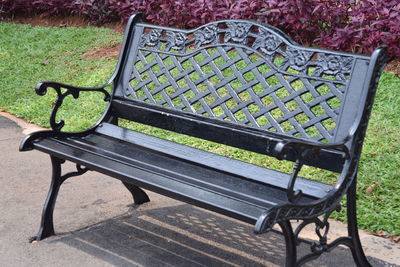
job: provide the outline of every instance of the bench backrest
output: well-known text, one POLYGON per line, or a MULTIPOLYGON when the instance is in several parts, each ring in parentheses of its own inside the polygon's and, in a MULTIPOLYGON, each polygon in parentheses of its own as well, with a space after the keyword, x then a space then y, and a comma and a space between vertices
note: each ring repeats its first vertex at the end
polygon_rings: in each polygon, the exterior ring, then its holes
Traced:
MULTIPOLYGON (((340 142, 346 139, 350 142, 365 109, 373 71, 370 65, 371 57, 299 46, 276 28, 255 22, 238 20, 226 20, 208 24, 193 30, 184 30, 155 26, 135 21, 127 28, 124 52, 122 56, 120 76, 115 90, 112 104, 113 110, 119 117, 194 136, 266 154, 275 143, 283 138, 300 138, 312 141, 328 143, 340 142)), ((342 162, 340 153, 330 152, 312 164, 324 168, 338 171, 342 162)))

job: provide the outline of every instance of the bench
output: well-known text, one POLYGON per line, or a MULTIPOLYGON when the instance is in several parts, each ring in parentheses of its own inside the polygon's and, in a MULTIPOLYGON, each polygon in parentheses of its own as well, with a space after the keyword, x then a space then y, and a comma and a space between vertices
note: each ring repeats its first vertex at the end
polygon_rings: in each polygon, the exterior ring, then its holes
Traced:
POLYGON ((377 48, 371 56, 357 55, 300 46, 276 28, 256 22, 241 20, 227 20, 210 23, 193 30, 184 30, 145 24, 139 15, 133 15, 128 22, 118 63, 114 74, 104 86, 96 88, 81 88, 54 82, 41 82, 36 87, 36 94, 45 95, 48 88, 54 89, 58 96, 54 104, 50 118, 51 130, 36 132, 25 137, 20 146, 21 151, 36 149, 50 155, 52 164, 52 183, 45 203, 39 232, 35 239, 40 240, 55 234, 53 224, 53 211, 60 186, 67 178, 83 174, 89 170, 100 172, 120 180, 132 194, 135 205, 150 201, 143 188, 252 224, 256 234, 266 233, 279 224, 286 243, 286 266, 298 266, 340 245, 349 246, 357 266, 370 266, 359 241, 356 214, 356 177, 363 142, 379 77, 386 62, 386 47, 377 48), (117 125, 121 119, 140 123, 293 162, 293 172, 288 174, 226 157, 131 130, 117 125), (56 119, 57 112, 66 96, 78 98, 81 91, 101 92, 108 105, 100 120, 93 127, 81 132, 63 132, 64 121, 56 119), (340 207, 340 200, 347 194, 348 235, 328 243, 329 215, 340 207), (333 185, 297 176, 304 164, 337 173, 338 179, 333 185), (314 225, 318 240, 310 244, 312 252, 298 259, 296 249, 302 229, 309 224, 314 225), (76 171, 62 174, 61 167, 66 160, 77 164, 76 171), (300 221, 294 230, 290 220, 300 221), (104 89, 111 84, 112 91, 104 89))

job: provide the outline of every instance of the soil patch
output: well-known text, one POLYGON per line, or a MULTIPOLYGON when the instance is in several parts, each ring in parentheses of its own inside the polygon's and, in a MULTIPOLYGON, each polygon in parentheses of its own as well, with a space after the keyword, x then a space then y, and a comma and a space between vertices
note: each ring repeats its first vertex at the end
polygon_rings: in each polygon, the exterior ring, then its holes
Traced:
POLYGON ((385 70, 393 73, 399 76, 400 76, 400 58, 397 58, 393 60, 389 63, 388 64, 386 68, 385 69, 385 70))
MULTIPOLYGON (((64 27, 84 27, 93 26, 90 21, 85 18, 81 16, 65 16, 67 17, 59 16, 51 17, 40 15, 33 15, 27 17, 23 15, 17 15, 11 19, 6 20, 6 21, 23 24, 28 24, 32 26, 41 26, 64 27)), ((124 30, 126 23, 119 21, 107 23, 95 26, 99 27, 103 27, 110 28, 116 31, 120 32, 124 32, 124 30)))
POLYGON ((112 58, 117 58, 119 55, 122 43, 121 45, 121 43, 108 47, 99 47, 89 51, 82 55, 85 57, 90 58, 105 58, 103 57, 112 58))

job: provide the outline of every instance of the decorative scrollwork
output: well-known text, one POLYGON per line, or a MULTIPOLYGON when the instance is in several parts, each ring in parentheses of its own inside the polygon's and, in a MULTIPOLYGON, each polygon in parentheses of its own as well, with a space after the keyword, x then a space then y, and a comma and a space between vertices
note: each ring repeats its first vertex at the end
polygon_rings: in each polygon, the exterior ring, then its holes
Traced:
POLYGON ((141 47, 147 46, 154 47, 158 47, 160 42, 161 34, 162 31, 158 29, 152 29, 148 34, 144 34, 142 37, 141 44, 140 42, 141 47))
POLYGON ((289 62, 291 68, 296 69, 294 70, 302 71, 307 67, 309 62, 310 62, 312 55, 313 57, 313 52, 302 50, 292 47, 288 47, 286 51, 286 56, 284 62, 289 62))
POLYGON ((277 48, 282 44, 282 42, 281 38, 277 37, 278 36, 272 34, 264 29, 260 28, 259 32, 253 45, 253 48, 257 50, 259 49, 264 53, 268 55, 271 55, 275 53, 277 48))
POLYGON ((168 36, 167 40, 167 44, 166 49, 168 51, 171 49, 175 50, 180 51, 185 49, 186 42, 188 38, 187 35, 181 32, 167 32, 167 36, 168 36))
POLYGON ((104 101, 110 101, 111 98, 109 93, 104 89, 108 84, 104 85, 103 87, 95 88, 91 88, 75 87, 59 83, 53 82, 43 82, 37 84, 35 90, 37 94, 42 96, 46 94, 48 88, 52 88, 57 92, 57 97, 54 103, 50 118, 50 125, 54 132, 58 132, 62 129, 66 122, 63 120, 56 122, 56 115, 64 100, 66 96, 72 95, 76 100, 79 96, 80 92, 85 91, 96 91, 105 94, 104 101), (65 92, 62 92, 62 89, 66 89, 65 92))
POLYGON ((276 31, 255 23, 240 21, 222 21, 211 23, 191 31, 155 28, 147 27, 139 43, 139 47, 162 52, 168 52, 172 51, 184 56, 187 51, 193 49, 193 42, 196 49, 206 45, 226 45, 227 43, 244 45, 251 49, 267 56, 270 60, 278 57, 282 57, 282 63, 274 66, 280 71, 285 72, 290 68, 310 77, 319 77, 328 76, 332 81, 332 77, 337 81, 346 81, 348 77, 346 75, 350 73, 352 69, 354 60, 354 56, 348 56, 326 53, 304 48, 294 45, 288 41, 276 31))
POLYGON ((350 237, 341 237, 329 243, 328 242, 328 237, 330 226, 328 220, 333 210, 330 210, 324 215, 322 220, 317 217, 311 219, 305 220, 300 224, 297 227, 294 233, 296 244, 299 245, 300 243, 299 235, 306 225, 313 224, 315 225, 315 232, 318 238, 318 240, 311 243, 310 247, 311 253, 307 254, 302 257, 297 261, 297 265, 300 266, 306 263, 319 257, 322 253, 331 251, 331 250, 339 245, 345 245, 349 247, 354 247, 350 237))
POLYGON ((85 166, 79 165, 81 164, 76 164, 76 171, 67 173, 65 174, 60 177, 61 181, 63 182, 69 178, 82 175, 88 171, 90 169, 85 166))
POLYGON ((207 26, 196 31, 195 32, 195 44, 196 48, 197 48, 203 45, 210 44, 215 42, 217 38, 218 29, 217 26, 212 24, 212 25, 207 26))
POLYGON ((335 55, 328 55, 321 53, 318 56, 317 67, 313 74, 313 76, 319 77, 324 74, 329 75, 334 75, 337 79, 342 80, 346 80, 345 75, 351 72, 353 62, 354 62, 353 58, 335 55))
POLYGON ((247 39, 249 35, 249 31, 252 25, 250 23, 240 22, 230 22, 226 23, 229 29, 225 32, 224 42, 228 42, 232 40, 232 41, 237 42, 242 44, 246 44, 247 43, 247 39))

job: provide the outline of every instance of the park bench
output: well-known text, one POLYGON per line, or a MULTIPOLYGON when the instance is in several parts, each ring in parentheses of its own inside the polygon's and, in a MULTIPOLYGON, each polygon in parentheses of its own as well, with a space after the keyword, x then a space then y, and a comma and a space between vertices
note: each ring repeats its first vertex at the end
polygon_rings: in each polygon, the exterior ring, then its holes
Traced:
POLYGON ((83 174, 90 169, 120 179, 133 196, 134 203, 141 204, 150 200, 141 187, 252 224, 256 234, 267 233, 276 225, 280 226, 286 242, 286 266, 298 266, 339 245, 349 246, 357 266, 369 266, 358 236, 356 213, 356 179, 361 150, 379 78, 386 61, 386 47, 377 48, 371 56, 367 56, 299 46, 276 28, 256 22, 241 20, 226 20, 210 23, 193 30, 184 30, 145 24, 139 15, 133 15, 128 22, 117 67, 109 82, 98 88, 80 88, 54 82, 41 82, 36 87, 36 94, 45 95, 48 88, 54 89, 58 95, 50 117, 51 130, 36 132, 25 137, 20 146, 21 151, 36 149, 50 155, 53 169, 52 181, 43 212, 39 233, 35 238, 41 240, 54 234, 53 211, 60 185, 68 178, 83 174), (288 174, 162 139, 118 126, 120 119, 148 125, 293 162, 293 172, 288 174), (102 117, 93 127, 81 132, 62 132, 64 121, 56 119, 57 112, 66 96, 77 98, 82 91, 101 92, 108 105, 102 117), (348 235, 328 243, 329 215, 340 207, 340 200, 347 194, 348 235), (303 164, 337 173, 338 179, 333 185, 297 176, 303 164), (314 225, 318 240, 310 244, 312 252, 298 259, 296 252, 301 230, 308 224, 314 225), (66 160, 76 164, 76 171, 62 174, 61 167, 66 160), (294 231, 291 220, 300 221, 294 231), (112 90, 105 90, 111 84, 112 90))

